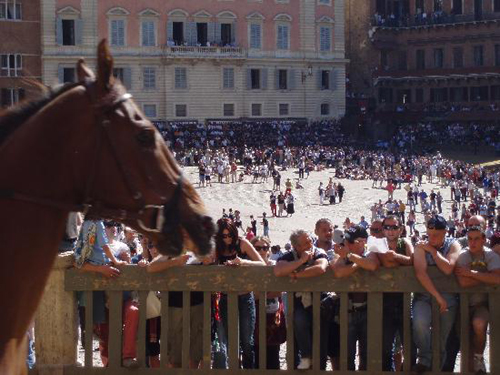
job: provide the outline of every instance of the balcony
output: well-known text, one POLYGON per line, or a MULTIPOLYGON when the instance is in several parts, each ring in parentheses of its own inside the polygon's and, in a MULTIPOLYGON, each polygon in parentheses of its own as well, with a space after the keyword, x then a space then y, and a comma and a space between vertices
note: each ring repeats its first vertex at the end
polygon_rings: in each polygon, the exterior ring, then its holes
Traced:
POLYGON ((165 46, 164 52, 167 57, 178 57, 201 58, 243 58, 245 50, 241 47, 236 47, 228 46, 224 47, 216 46, 165 46))
POLYGON ((384 29, 420 28, 425 28, 430 27, 469 23, 492 22, 500 21, 500 13, 490 12, 492 13, 474 14, 461 14, 463 15, 449 14, 442 11, 429 13, 425 17, 421 14, 406 15, 397 17, 389 15, 381 15, 375 14, 372 23, 373 26, 384 29))

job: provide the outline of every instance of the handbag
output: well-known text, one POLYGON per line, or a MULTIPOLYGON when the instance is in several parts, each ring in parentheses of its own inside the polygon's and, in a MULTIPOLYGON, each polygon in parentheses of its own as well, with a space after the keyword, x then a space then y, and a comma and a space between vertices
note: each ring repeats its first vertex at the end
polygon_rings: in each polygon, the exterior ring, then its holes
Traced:
POLYGON ((155 291, 149 291, 146 301, 146 318, 149 319, 155 318, 161 316, 161 302, 157 295, 155 291))

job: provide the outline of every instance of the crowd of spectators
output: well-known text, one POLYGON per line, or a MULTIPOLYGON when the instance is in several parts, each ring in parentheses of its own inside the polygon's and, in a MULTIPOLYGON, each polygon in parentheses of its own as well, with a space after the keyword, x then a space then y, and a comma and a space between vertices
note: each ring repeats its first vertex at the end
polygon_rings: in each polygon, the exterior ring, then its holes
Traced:
POLYGON ((480 145, 484 145, 493 147, 500 151, 500 126, 493 124, 484 124, 470 123, 466 124, 460 123, 453 123, 449 124, 437 122, 421 122, 414 124, 410 124, 399 126, 393 140, 399 149, 409 149, 412 147, 424 147, 430 145, 438 145, 442 146, 453 145, 465 146, 472 150, 480 145))
MULTIPOLYGON (((379 268, 412 267, 426 292, 413 295, 412 325, 415 354, 403 346, 403 295, 395 293, 383 297, 383 371, 400 371, 403 358, 411 362, 417 373, 429 371, 432 365, 431 335, 432 329, 431 308, 433 299, 439 304, 440 313, 441 370, 453 371, 458 351, 459 335, 454 328, 459 304, 458 295, 436 291, 433 277, 427 273, 427 266, 435 266, 447 277, 455 276, 462 287, 500 284, 500 207, 496 204, 500 185, 500 171, 488 171, 482 167, 443 158, 440 154, 422 155, 405 153, 409 128, 401 127, 396 138, 399 143, 396 152, 358 148, 349 143, 328 145, 335 140, 331 129, 338 131, 338 139, 343 140, 338 123, 324 121, 308 124, 300 121, 285 120, 256 123, 215 121, 202 124, 195 122, 170 123, 161 130, 183 164, 199 166, 199 187, 220 183, 238 183, 250 177, 253 183, 273 183, 270 201, 272 215, 278 216, 279 196, 293 197, 293 192, 308 175, 330 168, 332 173, 328 181, 318 187, 320 204, 342 204, 343 186, 337 179, 372 180, 372 187, 387 190, 387 202, 373 202, 370 223, 363 217, 358 221, 346 218, 342 230, 326 218, 319 219, 314 228, 303 228, 292 232, 288 244, 272 243, 272 232, 264 212, 261 234, 252 215, 250 224, 242 223, 240 210, 231 210, 218 221, 214 255, 201 259, 191 254, 172 258, 158 254, 155 244, 118 224, 88 219, 84 221, 77 241, 73 233, 63 247, 72 241, 77 266, 83 271, 99 273, 111 279, 120 277, 120 266, 131 263, 143 267, 149 272, 161 272, 171 267, 213 264, 221 266, 251 267, 272 266, 276 276, 297 279, 316 277, 330 270, 334 278, 349 278, 360 269, 375 273, 379 268), (291 168, 298 169, 299 180, 294 187, 289 180, 281 187, 280 171, 291 168), (423 181, 450 190, 450 197, 422 188, 423 181), (406 200, 395 200, 393 194, 396 189, 406 190, 406 200), (417 221, 424 223, 427 233, 421 234, 415 227, 417 221), (444 204, 452 206, 449 218, 442 216, 444 204)), ((312 294, 297 292, 293 299, 294 309, 293 320, 295 339, 295 368, 302 370, 310 369, 312 364, 312 323, 321 325, 320 350, 320 367, 325 370, 329 359, 334 370, 339 369, 340 340, 339 335, 339 298, 334 292, 322 293, 320 322, 313 322, 312 294)), ((190 368, 199 368, 202 359, 203 303, 210 303, 212 310, 212 368, 228 368, 228 299, 226 293, 214 293, 210 301, 205 301, 203 294, 191 292, 191 327, 190 368)), ((367 370, 367 293, 349 293, 348 370, 367 370)), ((258 368, 258 339, 258 293, 248 292, 238 295, 241 363, 242 368, 258 368)), ((287 339, 285 294, 278 292, 266 294, 267 369, 280 369, 279 348, 287 339)), ((412 142, 425 142, 422 134, 449 142, 455 138, 463 144, 476 137, 495 139, 495 127, 466 126, 455 124, 436 128, 431 124, 419 124, 412 142)), ((135 343, 138 327, 138 302, 133 293, 124 293, 123 367, 138 367, 135 343)), ((472 368, 475 372, 486 371, 483 354, 488 322, 488 301, 478 296, 470 300, 472 317, 477 324, 471 327, 474 336, 472 368)), ((168 361, 170 367, 181 367, 182 292, 171 292, 169 296, 168 361)), ((105 293, 97 294, 93 307, 99 311, 93 329, 99 339, 102 362, 106 366, 108 332, 105 293)), ((159 367, 161 329, 158 315, 147 318, 147 366, 159 367)), ((80 300, 82 343, 86 332, 93 331, 84 326, 85 301, 80 300)))

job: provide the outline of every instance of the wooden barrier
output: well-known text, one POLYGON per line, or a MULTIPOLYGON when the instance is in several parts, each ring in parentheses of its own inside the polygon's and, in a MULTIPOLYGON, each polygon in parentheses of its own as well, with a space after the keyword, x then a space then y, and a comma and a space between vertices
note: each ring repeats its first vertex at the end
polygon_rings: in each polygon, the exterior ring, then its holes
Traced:
MULTIPOLYGON (((149 274, 143 269, 136 266, 126 266, 118 278, 111 280, 96 274, 86 273, 73 269, 65 271, 65 288, 66 292, 85 291, 87 308, 91 308, 91 291, 107 290, 110 315, 109 368, 92 367, 92 352, 91 334, 86 337, 85 367, 69 366, 64 367, 64 374, 122 374, 132 370, 134 374, 214 374, 257 373, 253 370, 239 369, 238 330, 230 327, 237 327, 238 315, 238 292, 255 291, 262 293, 280 291, 313 293, 313 321, 319 321, 320 311, 320 291, 334 291, 340 295, 340 370, 334 372, 341 375, 356 373, 347 369, 348 292, 368 292, 368 326, 367 375, 382 374, 383 292, 404 292, 404 323, 403 346, 408 349, 411 344, 411 330, 410 315, 411 293, 424 291, 414 274, 413 267, 401 267, 397 269, 381 269, 374 273, 359 271, 347 279, 334 279, 331 270, 319 277, 292 281, 289 277, 276 278, 271 267, 191 266, 172 268, 162 273, 149 274), (169 308, 167 295, 169 291, 183 291, 184 305, 189 307, 190 291, 199 291, 204 293, 203 328, 203 369, 192 370, 188 368, 189 329, 190 309, 185 307, 183 311, 182 369, 166 369, 167 345, 161 345, 161 369, 145 369, 145 337, 146 315, 144 307, 147 294, 150 290, 162 291, 161 342, 166 342, 167 337, 169 308), (139 291, 140 312, 137 351, 141 369, 129 370, 121 367, 121 361, 122 291, 139 291), (226 292, 228 296, 228 337, 229 349, 228 354, 229 370, 211 369, 211 296, 213 292, 226 292)), ((468 314, 468 296, 479 291, 490 294, 490 352, 489 359, 491 374, 500 374, 500 287, 489 287, 461 289, 454 278, 445 276, 431 266, 428 271, 433 276, 434 283, 441 292, 460 292, 461 300, 460 336, 462 344, 461 368, 468 368, 470 324, 468 314)), ((274 374, 304 374, 304 371, 294 370, 294 340, 286 340, 286 361, 288 370, 263 370, 266 358, 265 334, 265 299, 261 295, 257 308, 260 312, 259 329, 259 373, 274 374)), ((320 374, 319 342, 320 324, 313 324, 313 354, 312 369, 305 374, 320 374)), ((293 321, 293 293, 288 293, 287 322, 293 321)), ((438 340, 433 340, 434 359, 439 358, 438 340)), ((405 361, 401 374, 410 374, 410 361, 405 361)), ((92 327, 92 314, 86 314, 86 327, 92 327)), ((288 324, 287 337, 294 337, 293 324, 288 324)), ((425 374, 441 374, 435 365, 433 371, 425 374)))

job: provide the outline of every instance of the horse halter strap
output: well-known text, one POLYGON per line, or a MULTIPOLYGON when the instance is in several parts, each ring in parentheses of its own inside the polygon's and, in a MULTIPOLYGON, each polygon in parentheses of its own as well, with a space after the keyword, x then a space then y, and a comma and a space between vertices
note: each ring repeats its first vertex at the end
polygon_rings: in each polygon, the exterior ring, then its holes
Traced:
MULTIPOLYGON (((167 217, 167 221, 171 221, 171 225, 178 225, 177 212, 177 203, 182 192, 183 180, 182 172, 180 172, 175 190, 170 200, 162 205, 154 205, 146 203, 142 194, 133 181, 131 175, 119 156, 118 148, 114 138, 109 127, 111 123, 108 116, 122 104, 132 98, 131 93, 125 93, 108 106, 95 113, 96 121, 101 130, 99 133, 97 141, 97 147, 94 157, 92 169, 94 172, 86 183, 84 203, 85 212, 98 216, 120 220, 124 220, 129 219, 136 220, 143 231, 161 233, 165 220, 165 213, 171 212, 176 215, 174 219, 167 217), (137 201, 141 208, 137 212, 133 212, 126 210, 114 210, 101 206, 99 202, 94 203, 92 200, 92 189, 94 186, 94 178, 102 145, 102 133, 105 133, 111 149, 111 151, 125 181, 127 188, 135 201, 137 201), (156 210, 155 227, 152 228, 147 226, 142 219, 148 210, 156 210)), ((83 83, 89 96, 91 103, 95 103, 95 96, 91 86, 95 86, 95 81, 86 79, 83 83)))

